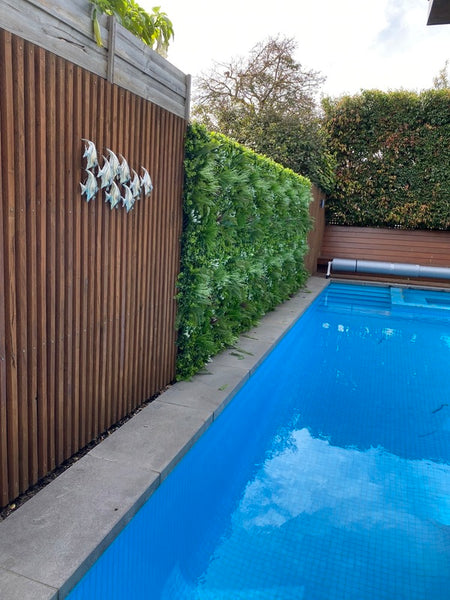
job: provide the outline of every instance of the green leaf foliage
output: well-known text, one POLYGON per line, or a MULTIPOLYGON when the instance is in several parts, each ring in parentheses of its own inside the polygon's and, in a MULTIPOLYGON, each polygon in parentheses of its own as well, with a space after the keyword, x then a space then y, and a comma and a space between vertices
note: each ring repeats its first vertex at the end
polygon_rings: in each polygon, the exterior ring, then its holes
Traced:
POLYGON ((411 229, 450 229, 450 89, 427 90, 419 94, 405 91, 394 92, 366 91, 358 95, 333 101, 329 100, 324 101, 325 125, 329 138, 330 150, 335 155, 337 165, 335 186, 327 201, 327 217, 329 222, 344 225, 397 227, 411 229))
POLYGON ((309 205, 311 198, 311 185, 309 180, 246 148, 220 134, 209 133, 204 126, 193 124, 188 129, 186 143, 184 209, 181 268, 178 284, 178 356, 177 375, 179 379, 186 378, 198 371, 211 357, 223 348, 234 343, 238 335, 252 326, 268 311, 297 291, 305 282, 307 275, 302 261, 307 249, 306 237, 310 228, 309 205))
POLYGON ((98 19, 98 13, 103 13, 109 15, 114 15, 121 25, 127 29, 142 41, 163 56, 166 56, 170 40, 174 35, 172 23, 166 13, 162 12, 159 6, 153 7, 152 12, 148 14, 138 3, 133 0, 89 0, 93 6, 92 18, 95 38, 98 45, 103 46, 98 19))

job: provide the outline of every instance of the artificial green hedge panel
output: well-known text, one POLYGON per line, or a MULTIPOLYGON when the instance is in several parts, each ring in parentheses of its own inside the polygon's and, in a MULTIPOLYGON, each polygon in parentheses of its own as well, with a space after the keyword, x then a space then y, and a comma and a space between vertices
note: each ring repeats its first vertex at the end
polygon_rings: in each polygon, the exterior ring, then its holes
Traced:
POLYGON ((203 367, 210 357, 235 341, 238 334, 248 329, 266 313, 299 289, 306 280, 303 258, 307 250, 306 236, 310 228, 309 205, 311 198, 310 181, 251 151, 221 135, 208 132, 204 127, 194 124, 188 128, 186 144, 184 208, 181 267, 178 283, 178 349, 177 378, 187 378, 203 367))
POLYGON ((366 91, 358 95, 324 103, 326 128, 329 136, 330 150, 336 154, 337 166, 335 187, 327 201, 327 218, 330 223, 345 225, 397 227, 415 229, 450 229, 450 89, 424 91, 419 94, 403 91, 395 92, 366 91))

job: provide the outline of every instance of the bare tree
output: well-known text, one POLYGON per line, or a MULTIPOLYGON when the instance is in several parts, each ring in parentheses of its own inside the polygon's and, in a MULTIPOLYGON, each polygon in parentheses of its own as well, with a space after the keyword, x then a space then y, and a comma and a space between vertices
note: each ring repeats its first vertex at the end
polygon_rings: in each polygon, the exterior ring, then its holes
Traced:
POLYGON ((313 111, 315 107, 315 96, 324 78, 317 72, 303 69, 300 63, 296 62, 293 57, 297 44, 294 39, 276 37, 257 44, 251 51, 247 58, 240 57, 233 59, 227 64, 215 62, 209 73, 198 78, 197 83, 198 90, 194 99, 196 116, 208 119, 212 122, 220 123, 222 114, 231 111, 255 116, 259 116, 265 112, 272 112, 284 115, 297 115, 305 111, 313 111))
POLYGON ((324 77, 316 71, 304 69, 294 57, 297 46, 295 39, 277 36, 259 43, 250 52, 249 56, 234 58, 228 63, 215 63, 209 73, 202 75, 196 82, 197 91, 193 103, 193 116, 212 130, 218 131, 300 173, 310 176, 318 184, 324 171, 322 152, 324 148, 323 138, 321 134, 317 96, 324 77))
POLYGON ((439 72, 437 76, 433 78, 433 84, 435 89, 450 89, 450 80, 448 72, 449 66, 449 59, 447 59, 444 64, 444 66, 439 72))

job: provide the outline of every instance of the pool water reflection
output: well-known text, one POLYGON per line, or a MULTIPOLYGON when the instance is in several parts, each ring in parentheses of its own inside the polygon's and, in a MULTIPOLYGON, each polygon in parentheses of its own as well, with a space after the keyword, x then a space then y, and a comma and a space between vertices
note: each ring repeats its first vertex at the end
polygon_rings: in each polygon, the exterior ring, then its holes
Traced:
POLYGON ((216 600, 252 599, 283 600, 436 600, 450 598, 450 329, 449 311, 427 311, 415 306, 397 312, 391 302, 390 289, 332 283, 285 337, 229 405, 70 595, 70 599, 109 598, 216 600))

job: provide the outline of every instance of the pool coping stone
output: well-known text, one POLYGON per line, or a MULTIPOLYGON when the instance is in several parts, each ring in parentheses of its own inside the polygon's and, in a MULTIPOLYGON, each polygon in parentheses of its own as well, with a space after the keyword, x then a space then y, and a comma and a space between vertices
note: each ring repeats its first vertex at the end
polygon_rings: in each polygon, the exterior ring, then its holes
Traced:
POLYGON ((213 358, 204 369, 190 380, 177 382, 55 479, 0 524, 0 599, 5 600, 59 600, 65 597, 142 506, 154 491, 245 383, 276 344, 287 332, 330 281, 313 275, 304 289, 263 317, 259 324, 241 336, 236 344, 213 358))

